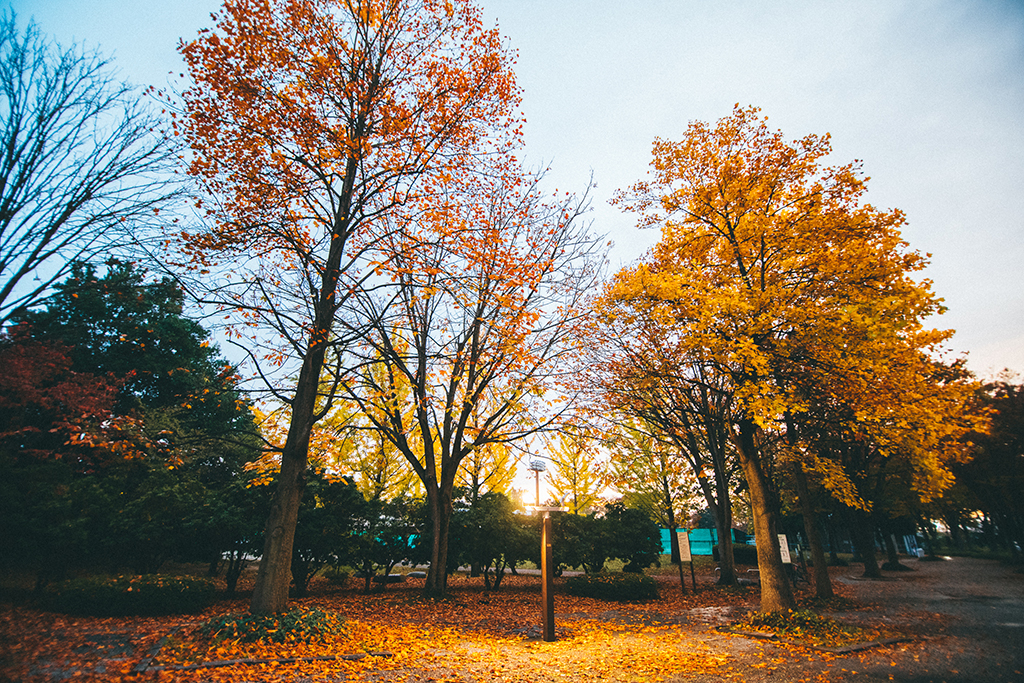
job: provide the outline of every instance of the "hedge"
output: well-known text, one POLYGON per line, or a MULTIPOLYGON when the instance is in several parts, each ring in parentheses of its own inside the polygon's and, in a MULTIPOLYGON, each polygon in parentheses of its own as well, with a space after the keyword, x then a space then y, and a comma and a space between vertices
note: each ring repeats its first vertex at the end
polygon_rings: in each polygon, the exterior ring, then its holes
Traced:
POLYGON ((140 576, 92 577, 69 580, 49 587, 44 593, 40 602, 45 609, 71 614, 95 616, 147 616, 199 612, 213 601, 216 590, 215 584, 211 580, 187 577, 173 577, 157 575, 140 576))
POLYGON ((566 591, 572 595, 614 601, 638 601, 658 598, 657 585, 653 578, 642 574, 632 573, 596 573, 592 574, 571 577, 566 580, 566 591))

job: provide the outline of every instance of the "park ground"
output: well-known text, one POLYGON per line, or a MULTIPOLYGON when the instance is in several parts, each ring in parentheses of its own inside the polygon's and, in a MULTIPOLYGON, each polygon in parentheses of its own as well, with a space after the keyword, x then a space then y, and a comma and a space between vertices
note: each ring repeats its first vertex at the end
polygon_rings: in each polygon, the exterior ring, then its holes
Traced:
MULTIPOLYGON (((641 603, 614 603, 568 596, 556 582, 556 642, 540 639, 540 579, 531 575, 509 577, 499 591, 485 591, 479 578, 453 575, 449 599, 429 602, 420 597, 421 579, 389 586, 385 592, 364 596, 351 581, 344 589, 322 582, 313 584, 310 597, 294 600, 292 604, 336 611, 346 618, 343 633, 327 642, 305 642, 270 647, 223 642, 208 650, 196 647, 195 627, 215 615, 246 610, 245 586, 236 600, 221 600, 201 614, 155 618, 83 618, 38 611, 16 595, 6 596, 0 612, 0 681, 34 682, 71 680, 287 682, 310 683, 323 681, 580 683, 591 681, 767 682, 772 681, 901 681, 907 683, 1024 683, 1024 575, 994 561, 958 557, 939 562, 904 561, 914 571, 886 573, 883 580, 863 580, 861 564, 831 568, 839 599, 816 608, 841 622, 865 628, 860 643, 811 643, 805 639, 752 637, 723 629, 758 604, 757 586, 726 590, 713 587, 713 568, 703 565, 697 575, 699 592, 680 593, 677 575, 658 573, 661 598, 641 603)), ((811 588, 799 583, 800 604, 813 605, 811 588)))

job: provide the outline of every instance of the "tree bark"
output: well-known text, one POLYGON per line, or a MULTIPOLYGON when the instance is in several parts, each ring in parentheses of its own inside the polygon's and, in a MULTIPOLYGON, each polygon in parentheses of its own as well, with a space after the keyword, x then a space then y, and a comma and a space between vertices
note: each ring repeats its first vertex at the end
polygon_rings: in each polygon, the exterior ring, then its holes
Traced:
POLYGON ((771 501, 768 479, 762 467, 754 439, 755 425, 750 419, 740 420, 740 430, 737 446, 737 454, 748 484, 752 509, 761 586, 761 612, 778 612, 796 608, 795 598, 783 565, 778 537, 777 514, 771 501))
POLYGON ((452 511, 451 491, 445 492, 444 487, 433 486, 428 491, 428 503, 432 524, 431 532, 432 544, 429 569, 425 584, 424 593, 425 597, 436 598, 443 597, 446 592, 448 571, 447 566, 449 527, 452 511))
POLYGON ((814 574, 816 597, 822 599, 831 599, 834 595, 824 551, 817 525, 806 476, 801 462, 794 465, 794 476, 799 500, 804 520, 804 526, 811 552, 814 574))
POLYGON ((716 583, 720 585, 734 585, 738 583, 732 539, 732 514, 728 483, 725 477, 716 473, 716 479, 717 499, 719 503, 714 510, 718 537, 719 559, 719 577, 716 583))
POLYGON ((676 534, 677 528, 671 492, 667 477, 662 477, 662 494, 664 498, 666 519, 670 537, 670 545, 671 563, 676 564, 681 564, 679 546, 676 534))
POLYGON ((281 459, 281 468, 274 497, 265 530, 264 552, 259 567, 250 607, 251 612, 256 614, 283 612, 287 610, 289 586, 291 581, 291 562, 295 529, 304 487, 309 445, 314 418, 316 398, 326 345, 314 343, 301 368, 292 405, 291 423, 281 459))
POLYGON ((881 578, 882 574, 876 559, 873 532, 874 527, 869 514, 858 511, 852 511, 853 524, 851 526, 851 533, 856 550, 864 565, 864 571, 863 576, 867 578, 881 578))
POLYGON ((892 533, 887 528, 883 530, 883 537, 887 558, 887 562, 881 567, 888 571, 906 571, 909 569, 900 563, 897 547, 892 533))
POLYGON ((839 537, 836 527, 834 516, 832 516, 827 524, 827 531, 830 545, 829 554, 829 565, 834 566, 845 565, 845 561, 841 560, 838 555, 839 537))

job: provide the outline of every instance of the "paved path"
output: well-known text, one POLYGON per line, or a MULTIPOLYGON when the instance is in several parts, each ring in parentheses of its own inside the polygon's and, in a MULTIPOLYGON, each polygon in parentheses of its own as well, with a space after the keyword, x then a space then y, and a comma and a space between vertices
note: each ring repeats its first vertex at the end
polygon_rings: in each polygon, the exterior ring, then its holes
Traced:
MULTIPOLYGON (((997 562, 967 558, 953 558, 942 562, 909 561, 905 563, 916 571, 903 573, 886 573, 887 581, 871 581, 852 577, 840 579, 853 587, 859 600, 874 604, 873 615, 883 617, 926 639, 926 646, 911 666, 895 679, 905 681, 939 681, 972 683, 995 682, 1024 683, 1024 576, 997 562), (941 615, 938 621, 923 618, 929 615, 941 615)), ((872 671, 886 675, 876 680, 889 680, 890 671, 872 671)))
MULTIPOLYGON (((883 580, 860 579, 861 565, 854 565, 836 579, 853 588, 858 601, 869 605, 868 609, 834 615, 844 621, 872 623, 885 620, 916 637, 915 641, 836 658, 801 659, 771 644, 730 645, 726 641, 720 645, 751 668, 740 668, 742 680, 751 683, 765 683, 769 681, 817 681, 871 683, 895 681, 899 683, 1024 683, 1024 576, 995 561, 955 558, 939 562, 904 561, 914 572, 886 572, 883 580), (769 671, 757 670, 753 665, 773 660, 778 664, 769 671)), ((718 683, 723 679, 712 677, 680 678, 676 680, 718 683)))

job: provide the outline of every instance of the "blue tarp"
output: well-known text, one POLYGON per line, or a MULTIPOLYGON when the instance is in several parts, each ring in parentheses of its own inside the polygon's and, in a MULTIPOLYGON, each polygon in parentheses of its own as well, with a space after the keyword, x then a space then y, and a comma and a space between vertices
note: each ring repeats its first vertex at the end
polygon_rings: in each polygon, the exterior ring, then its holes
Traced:
MULTIPOLYGON (((698 555, 711 556, 713 546, 717 544, 717 530, 713 528, 699 528, 689 530, 691 555, 698 555)), ((671 543, 669 529, 661 529, 662 554, 671 554, 671 543)), ((748 543, 748 537, 743 531, 732 529, 732 535, 734 543, 748 543)))

